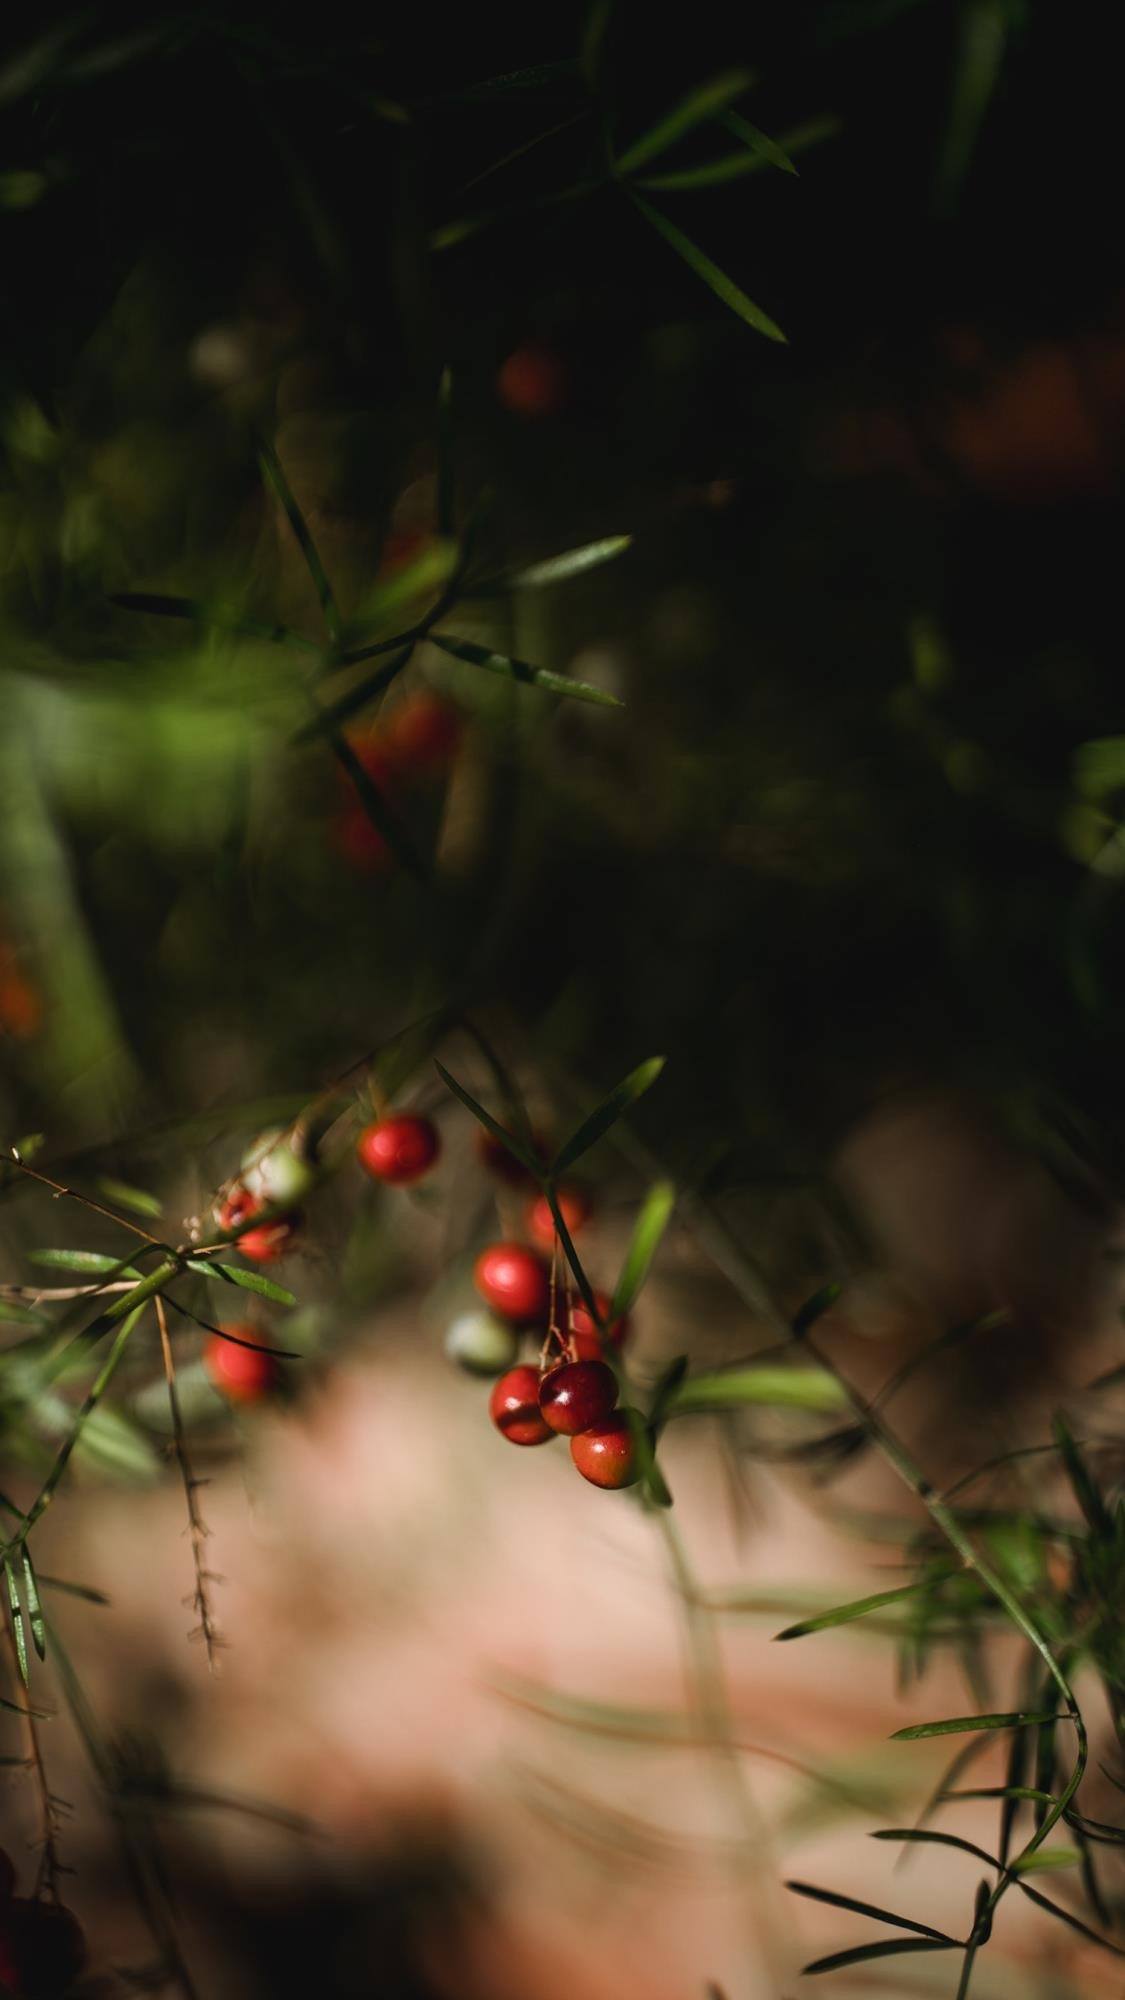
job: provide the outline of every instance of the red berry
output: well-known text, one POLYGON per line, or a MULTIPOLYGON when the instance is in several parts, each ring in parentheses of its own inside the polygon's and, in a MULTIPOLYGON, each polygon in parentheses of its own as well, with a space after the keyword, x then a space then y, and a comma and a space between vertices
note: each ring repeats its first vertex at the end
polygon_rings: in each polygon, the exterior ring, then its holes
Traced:
POLYGON ((386 752, 397 772, 420 777, 437 772, 447 766, 455 753, 461 736, 462 720, 460 712, 450 703, 430 692, 418 692, 400 701, 387 718, 383 733, 386 752))
POLYGON ((435 1126, 426 1118, 408 1115, 397 1115, 382 1119, 367 1127, 360 1136, 357 1149, 360 1163, 371 1177, 394 1185, 407 1185, 421 1179, 433 1165, 440 1151, 440 1136, 435 1126))
MULTIPOLYGON (((570 1331, 575 1357, 579 1360, 596 1360, 603 1356, 603 1343, 597 1324, 582 1300, 575 1297, 570 1307, 570 1331)), ((596 1290, 593 1297, 603 1324, 605 1341, 613 1348, 623 1347, 630 1331, 630 1324, 627 1314, 610 1321, 609 1316, 611 1302, 607 1294, 596 1290)))
POLYGON ((542 417, 557 413, 564 401, 566 376, 564 367, 557 353, 545 345, 529 342, 515 349, 501 366, 497 379, 497 391, 500 402, 512 413, 525 417, 542 417))
POLYGON ((617 1403, 617 1384, 613 1371, 599 1359, 564 1363, 552 1369, 542 1380, 539 1393, 540 1410, 551 1429, 566 1435, 574 1436, 607 1417, 617 1403))
POLYGON ((231 1230, 255 1215, 261 1207, 261 1203, 242 1183, 237 1183, 215 1203, 214 1211, 216 1222, 221 1230, 231 1230))
POLYGON ((86 1961, 87 1951, 84 1935, 73 1913, 58 1905, 15 1898, 0 1911, 0 1977, 6 1989, 21 1996, 21 2000, 62 2000, 77 1978, 86 1961))
POLYGON ((542 1323, 548 1315, 550 1292, 548 1267, 537 1253, 518 1243, 502 1242, 487 1247, 479 1256, 474 1267, 474 1282, 479 1293, 489 1307, 506 1319, 518 1324, 542 1323))
POLYGON ((286 1254, 296 1233, 299 1218, 295 1216, 287 1219, 280 1219, 247 1232, 237 1240, 237 1247, 243 1255, 258 1263, 267 1263, 276 1261, 286 1254))
POLYGON ((525 1364, 510 1370, 497 1381, 491 1393, 489 1407, 492 1422, 510 1442, 522 1446, 534 1446, 549 1441, 554 1433, 539 1409, 539 1373, 535 1367, 525 1364))
POLYGON ((203 1356, 204 1366, 215 1387, 231 1401, 251 1403, 262 1399, 274 1391, 281 1379, 281 1365, 276 1355, 261 1351, 265 1335, 252 1324, 238 1323, 211 1335, 205 1346, 203 1356), (224 1332, 234 1336, 231 1340, 222 1336, 224 1332))
POLYGON ((14 1865, 6 1850, 0 1848, 0 1905, 6 1903, 12 1895, 16 1880, 16 1873, 14 1865))
MULTIPOLYGON (((559 1209, 568 1232, 573 1237, 581 1231, 591 1212, 591 1203, 583 1189, 572 1185, 558 1190, 556 1197, 559 1209)), ((526 1225, 533 1242, 546 1251, 552 1251, 555 1240, 555 1221, 546 1195, 540 1195, 529 1204, 526 1216, 526 1225)))
MULTIPOLYGON (((478 1131, 476 1145, 478 1156, 484 1166, 498 1179, 510 1186, 522 1187, 532 1184, 533 1176, 500 1140, 483 1128, 478 1131)), ((537 1157, 546 1160, 548 1152, 547 1144, 542 1135, 535 1132, 532 1136, 532 1149, 537 1157)))
POLYGON ((624 1410, 618 1409, 593 1424, 580 1434, 571 1438, 571 1455, 576 1468, 592 1484, 607 1489, 617 1489, 633 1485, 640 1476, 637 1450, 628 1416, 624 1410))

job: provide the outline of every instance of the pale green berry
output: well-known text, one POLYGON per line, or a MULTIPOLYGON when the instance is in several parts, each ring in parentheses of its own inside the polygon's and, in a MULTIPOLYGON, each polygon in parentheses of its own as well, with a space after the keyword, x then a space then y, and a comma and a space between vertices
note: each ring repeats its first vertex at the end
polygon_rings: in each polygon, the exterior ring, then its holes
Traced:
POLYGON ((488 1312, 479 1310, 464 1313, 453 1321, 446 1332, 444 1345, 446 1356, 469 1373, 482 1376, 497 1376, 509 1369, 516 1359, 519 1348, 519 1338, 515 1329, 488 1312))

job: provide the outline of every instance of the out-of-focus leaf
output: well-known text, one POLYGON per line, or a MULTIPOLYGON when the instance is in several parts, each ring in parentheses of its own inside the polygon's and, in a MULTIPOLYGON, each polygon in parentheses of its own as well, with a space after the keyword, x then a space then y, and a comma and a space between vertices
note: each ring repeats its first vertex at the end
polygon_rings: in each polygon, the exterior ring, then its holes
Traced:
POLYGON ((793 1319, 792 1330, 795 1338, 799 1340, 810 1331, 813 1325, 839 1300, 843 1288, 838 1282, 832 1282, 820 1288, 798 1311, 793 1319))
POLYGON ((622 1315, 630 1309, 641 1291, 675 1206, 676 1190, 671 1182, 659 1181, 651 1187, 635 1223, 632 1236, 613 1295, 609 1316, 611 1320, 622 1315))
POLYGON ((122 1266, 119 1259, 107 1254, 77 1249, 61 1248, 43 1248, 27 1252, 28 1260, 39 1265, 69 1270, 87 1275, 103 1275, 110 1273, 124 1278, 140 1281, 142 1273, 130 1265, 122 1266))
POLYGON ((258 456, 265 481, 282 507, 301 552, 318 597, 329 637, 334 645, 340 641, 341 621, 334 594, 313 538, 274 448, 265 438, 258 440, 258 456))
POLYGON ((1017 1857, 1012 1864, 1013 1871, 1022 1876, 1030 1873, 1069 1868, 1080 1865, 1082 1857, 1077 1849, 1068 1847, 1046 1848, 1040 1847, 1021 1857, 1017 1857))
POLYGON ((459 553, 456 541, 450 537, 429 541, 414 557, 373 586, 343 630, 341 641, 344 648, 362 644, 380 632, 407 607, 415 604, 421 597, 441 590, 457 568, 459 553))
POLYGON ((998 1730, 1015 1727, 1037 1726, 1054 1719, 1050 1712, 1022 1712, 1016 1711, 957 1717, 929 1723, 910 1725, 892 1733, 892 1741, 909 1741, 955 1733, 998 1730))
MULTIPOLYGON (((741 114, 728 109, 720 115, 719 122, 735 136, 741 138, 748 149, 781 171, 794 175, 797 171, 789 151, 781 144, 773 139, 741 114)), ((827 121, 831 129, 838 129, 837 120, 827 121)))
POLYGON ((634 189, 629 189, 631 199, 651 225, 728 308, 763 336, 781 344, 786 344, 787 337, 775 321, 766 313, 689 237, 634 189))
POLYGON ((590 684, 536 666, 450 634, 431 632, 427 635, 430 642, 454 658, 486 670, 547 691, 602 706, 620 707, 624 705, 617 697, 590 684))
POLYGON ((1055 1440, 1073 1491, 1092 1534, 1100 1539, 1108 1539, 1115 1533, 1112 1516, 1090 1469, 1061 1412, 1055 1416, 1052 1426, 1055 1440))
POLYGON ((185 1259, 186 1267, 201 1276, 231 1284, 254 1293, 274 1303, 292 1307, 296 1304, 296 1295, 259 1272, 208 1259, 185 1259))
POLYGON ((112 1178, 100 1177, 96 1183, 100 1191, 105 1197, 138 1214, 153 1218, 159 1218, 162 1212, 162 1204, 157 1196, 112 1178))
MULTIPOLYGON (((776 147, 782 159, 771 159, 761 150, 749 150, 749 141, 740 149, 698 166, 642 177, 637 184, 647 192, 688 192, 705 189, 766 170, 785 162, 783 170, 793 174, 798 173, 791 156, 835 137, 842 127, 838 118, 828 116, 803 123, 784 134, 784 147, 776 147)), ((739 136, 744 136, 744 130, 756 131, 735 113, 727 113, 718 121, 739 136)))
POLYGON ((170 594, 142 592, 120 592, 110 594, 109 602, 120 608, 144 614, 190 621, 200 625, 280 644, 289 644, 308 650, 317 650, 312 643, 284 626, 251 619, 217 604, 210 604, 170 594))
POLYGON ((496 588, 540 588, 565 581, 617 558, 632 545, 633 537, 627 533, 595 541, 502 575, 491 581, 496 588))
POLYGON ((846 1405, 847 1397, 836 1378, 825 1370, 753 1364, 735 1369, 702 1373, 689 1378, 675 1396, 670 1413, 677 1416, 697 1411, 713 1411, 759 1406, 797 1409, 820 1413, 836 1412, 846 1405))
POLYGON ((664 1067, 665 1057, 657 1056, 649 1059, 630 1072, 582 1123, 560 1149, 551 1169, 553 1177, 562 1174, 587 1152, 656 1081, 664 1067))
POLYGON ((316 719, 305 724, 293 734, 292 741, 297 745, 324 734, 330 734, 384 692, 408 665, 414 652, 416 641, 410 638, 382 667, 363 679, 336 700, 320 709, 316 719))
POLYGON ((103 1402, 88 1412, 74 1447, 74 1457, 77 1462, 113 1478, 148 1484, 159 1478, 161 1461, 146 1433, 122 1411, 113 1405, 103 1402))
POLYGON ((726 109, 734 99, 743 94, 753 81, 753 74, 745 68, 721 74, 692 91, 660 121, 625 150, 614 163, 620 175, 630 175, 668 150, 697 126, 726 109))

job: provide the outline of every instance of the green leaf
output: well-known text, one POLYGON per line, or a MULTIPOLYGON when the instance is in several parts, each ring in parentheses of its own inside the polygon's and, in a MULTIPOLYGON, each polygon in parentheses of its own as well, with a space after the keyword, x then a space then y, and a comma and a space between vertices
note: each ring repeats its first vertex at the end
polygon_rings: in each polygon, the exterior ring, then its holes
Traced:
POLYGON ((912 1725, 894 1732, 889 1740, 908 1741, 957 1733, 1035 1726, 1054 1720, 1052 1712, 999 1712, 995 1713, 951 1718, 936 1722, 912 1725))
POLYGON ((839 1970, 856 1964, 900 1954, 943 1951, 962 1948, 954 1942, 944 1943, 922 1938, 876 1942, 835 1953, 807 1964, 802 1970, 804 1976, 813 1976, 839 1970))
POLYGON ((235 1285, 277 1304, 292 1307, 298 1301, 293 1293, 257 1271, 228 1265, 214 1260, 185 1259, 186 1267, 201 1276, 235 1285))
POLYGON ((1125 1957, 1125 1950, 1111 1941, 1101 1936, 1072 1913, 1034 1889, 1018 1876, 1015 1881, 1024 1895, 1041 1908, 1056 1917, 1089 1941, 1116 1956, 1125 1957))
POLYGON ((538 1180, 541 1174, 541 1164, 525 1146, 494 1118, 451 1074, 439 1060, 435 1059, 435 1066, 444 1083, 482 1125, 538 1180))
POLYGON ((1066 1847, 1038 1848, 1014 1860, 1011 1865, 1013 1872, 1022 1876, 1030 1873, 1068 1868, 1080 1865, 1082 1857, 1077 1849, 1066 1847))
POLYGON ((284 626, 251 619, 218 605, 162 593, 121 592, 111 594, 108 601, 120 608, 138 613, 191 621, 214 629, 227 630, 241 636, 256 638, 279 644, 290 644, 308 650, 316 650, 312 643, 284 626))
POLYGON ((29 1685, 29 1669, 26 1636, 15 1571, 11 1560, 6 1557, 4 1561, 4 1569, 19 1676, 25 1688, 29 1685))
POLYGON ((940 1794, 940 1800, 997 1799, 1043 1803, 1050 1806, 1056 1803, 1052 1794, 1030 1787, 1017 1785, 995 1787, 947 1789, 940 1794))
POLYGON ((843 1288, 839 1282, 830 1282, 818 1290, 797 1312, 792 1323, 794 1339, 800 1340, 812 1327, 840 1298, 843 1288))
POLYGON ((551 1167, 552 1178, 562 1174, 587 1152, 655 1082, 663 1070, 666 1058, 659 1056, 649 1059, 636 1067, 580 1125, 561 1149, 551 1167))
POLYGON ((411 637, 386 664, 364 678, 332 703, 319 709, 316 718, 296 731, 291 740, 296 746, 321 735, 331 735, 336 729, 387 689, 410 662, 417 642, 411 637))
POLYGON ((1071 1486, 1092 1535, 1103 1540, 1109 1540, 1114 1534, 1113 1519, 1094 1477, 1061 1412, 1055 1415, 1053 1422, 1053 1434, 1071 1486))
POLYGON ((264 439, 258 441, 258 457, 265 482, 281 505, 303 556, 319 600, 330 640, 336 645, 341 636, 341 621, 335 597, 312 536, 273 446, 264 439))
POLYGON ((100 1177, 96 1184, 103 1195, 136 1213, 152 1218, 159 1218, 162 1213, 162 1204, 157 1196, 112 1178, 100 1177))
POLYGON ((33 1641, 37 1655, 42 1661, 46 1654, 46 1631, 34 1568, 28 1551, 25 1546, 22 1551, 22 1562, 24 1585, 23 1597, 33 1641))
POLYGON ((625 1416, 629 1424, 640 1468, 640 1487, 646 1499, 655 1507, 670 1508, 673 1504, 673 1498, 657 1460, 654 1436, 648 1421, 640 1411, 629 1405, 622 1405, 620 1413, 625 1416))
POLYGON ((922 1936, 948 1945, 956 1942, 949 1934, 930 1926, 885 1910, 881 1907, 799 1881, 787 1881, 784 1886, 794 1894, 879 1921, 915 1932, 922 1936))
POLYGON ((934 1578, 926 1578, 903 1586, 890 1589, 839 1606, 791 1626, 776 1635, 779 1641, 795 1639, 811 1633, 852 1622, 872 1611, 906 1600, 933 1587, 934 1578))
POLYGON ((609 1316, 611 1320, 620 1316, 631 1308, 642 1288, 675 1206, 676 1190, 671 1182, 659 1181, 650 1188, 634 1227, 632 1236, 613 1295, 609 1316))
POLYGON ((452 576, 459 561, 458 545, 451 536, 428 541, 416 555, 373 586, 342 633, 342 645, 362 645, 381 631, 406 607, 413 605, 423 595, 439 592, 452 576))
MULTIPOLYGON (((749 150, 749 141, 739 149, 697 166, 641 178, 639 186, 649 192, 693 192, 764 171, 771 165, 778 166, 785 162, 783 169, 791 174, 798 173, 791 156, 836 136, 842 127, 839 119, 830 116, 811 120, 784 134, 784 146, 775 146, 780 158, 769 158, 762 150, 749 150)), ((728 112, 717 121, 739 136, 744 136, 744 131, 757 131, 736 113, 728 112)), ((758 134, 759 140, 766 141, 766 134, 758 134)))
POLYGON ((669 149, 700 124, 714 117, 748 89, 754 78, 751 71, 740 69, 721 74, 691 92, 661 120, 623 152, 614 163, 617 173, 628 176, 669 149))
POLYGON ((846 1394, 835 1377, 825 1370, 752 1364, 742 1368, 698 1374, 688 1379, 676 1396, 671 1413, 677 1416, 695 1411, 723 1411, 748 1406, 790 1408, 822 1413, 834 1413, 847 1405, 846 1394))
POLYGON ((618 557, 632 545, 633 535, 623 534, 606 538, 575 548, 506 574, 493 581, 499 588, 540 588, 568 580, 618 557))
POLYGON ((453 635, 431 632, 427 635, 430 642, 454 658, 545 691, 604 706, 619 707, 625 706, 617 697, 590 684, 530 664, 453 635))
POLYGON ((130 1266, 122 1266, 120 1260, 106 1254, 83 1250, 62 1248, 46 1248, 27 1252, 29 1261, 44 1266, 69 1270, 86 1274, 104 1275, 110 1273, 132 1280, 140 1280, 142 1273, 130 1266))
POLYGON ((634 190, 630 189, 630 197, 651 225, 728 308, 763 336, 781 344, 786 344, 787 337, 775 321, 751 300, 720 267, 660 211, 655 208, 634 190))
MULTIPOLYGON (((780 144, 739 113, 729 110, 720 114, 719 122, 735 136, 741 138, 748 149, 776 168, 791 175, 796 175, 797 171, 789 152, 780 144)), ((837 121, 830 119, 829 124, 832 129, 838 129, 837 121)))

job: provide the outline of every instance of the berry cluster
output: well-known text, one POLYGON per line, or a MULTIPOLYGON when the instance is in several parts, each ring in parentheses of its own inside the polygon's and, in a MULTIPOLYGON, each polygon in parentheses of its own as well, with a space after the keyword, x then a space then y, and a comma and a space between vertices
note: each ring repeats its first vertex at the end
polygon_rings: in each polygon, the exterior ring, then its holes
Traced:
POLYGON ((15 1896, 16 1872, 8 1854, 0 1848, 0 1988, 23 2000, 60 2000, 74 1984, 86 1963, 87 1949, 82 1929, 71 1912, 55 1902, 15 1896))

